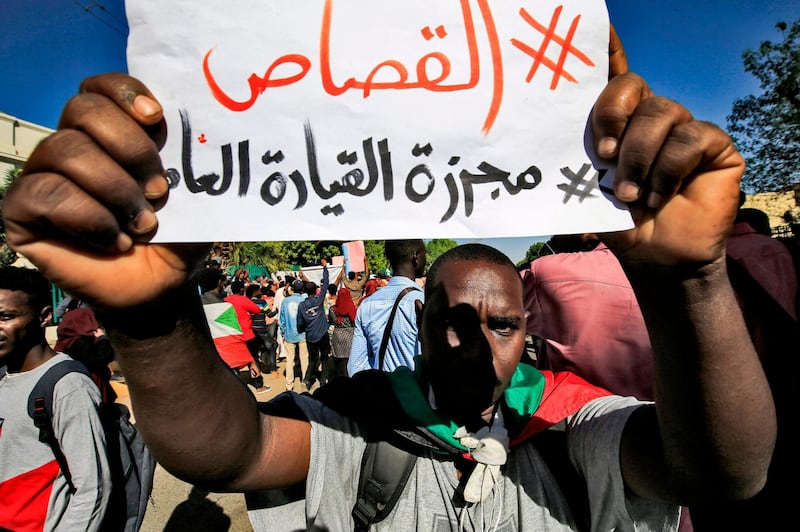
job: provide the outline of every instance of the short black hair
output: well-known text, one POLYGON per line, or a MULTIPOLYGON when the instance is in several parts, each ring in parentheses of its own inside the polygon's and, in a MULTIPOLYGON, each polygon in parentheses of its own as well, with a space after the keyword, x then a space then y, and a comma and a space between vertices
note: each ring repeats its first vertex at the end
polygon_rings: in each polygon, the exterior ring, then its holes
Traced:
POLYGON ((767 236, 771 236, 771 227, 769 217, 767 213, 761 210, 753 208, 740 208, 735 219, 736 222, 744 222, 750 225, 756 232, 767 236))
POLYGON ((410 261, 411 257, 422 248, 424 248, 424 241, 420 239, 408 239, 404 240, 386 240, 384 246, 384 253, 393 270, 396 270, 398 265, 404 262, 410 261))
POLYGON ((27 294, 29 303, 31 307, 37 314, 52 303, 51 288, 50 281, 46 278, 37 270, 29 268, 10 266, 0 267, 0 289, 23 292, 27 294))
POLYGON ((304 283, 304 291, 308 296, 312 296, 316 294, 318 287, 315 282, 308 281, 304 283))
POLYGON ((254 283, 249 285, 246 288, 246 296, 249 298, 253 298, 255 293, 261 289, 261 286, 257 284, 254 283))
POLYGON ((480 260, 499 265, 505 265, 516 271, 516 267, 512 261, 504 254, 493 247, 477 243, 471 243, 458 246, 449 250, 441 255, 436 259, 428 270, 426 278, 426 298, 430 295, 429 291, 441 281, 438 279, 439 271, 445 263, 461 260, 480 260))
POLYGON ((225 276, 221 270, 217 269, 209 269, 201 269, 195 276, 195 281, 203 294, 217 288, 225 276))

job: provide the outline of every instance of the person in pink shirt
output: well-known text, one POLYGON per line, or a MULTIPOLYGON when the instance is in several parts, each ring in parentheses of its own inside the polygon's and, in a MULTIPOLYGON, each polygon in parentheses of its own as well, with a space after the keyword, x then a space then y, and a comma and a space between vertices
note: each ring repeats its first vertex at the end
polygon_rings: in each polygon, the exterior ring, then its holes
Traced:
MULTIPOLYGON (((537 368, 555 371, 572 371, 591 383, 623 396, 632 396, 644 400, 655 400, 654 355, 644 320, 632 287, 617 258, 594 233, 572 235, 556 235, 547 242, 554 254, 541 257, 531 262, 529 269, 523 272, 525 306, 529 314, 527 333, 542 340, 536 362, 537 368)), ((691 532, 694 528, 686 508, 681 513, 679 532, 691 532)))
POLYGON ((755 209, 740 209, 727 243, 727 256, 752 277, 770 297, 787 315, 796 320, 797 276, 793 259, 789 250, 784 243, 770 237, 770 228, 768 216, 762 211, 755 209))
POLYGON ((547 244, 557 253, 537 258, 523 274, 526 309, 530 314, 527 324, 527 333, 542 340, 537 357, 537 368, 555 371, 570 370, 592 383, 620 395, 630 395, 647 400, 654 399, 653 352, 643 318, 631 285, 613 253, 592 234, 553 237, 547 244))

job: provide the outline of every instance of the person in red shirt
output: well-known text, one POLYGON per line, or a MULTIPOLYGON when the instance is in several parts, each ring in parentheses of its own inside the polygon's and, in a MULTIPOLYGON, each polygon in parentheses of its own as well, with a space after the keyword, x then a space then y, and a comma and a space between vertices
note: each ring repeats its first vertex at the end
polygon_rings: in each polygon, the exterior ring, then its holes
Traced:
POLYGON ((371 275, 365 284, 364 289, 364 295, 362 299, 367 297, 377 291, 378 286, 375 277, 371 275))
POLYGON ((255 361, 259 362, 259 340, 253 330, 252 323, 252 315, 261 313, 262 309, 249 298, 245 294, 245 286, 243 282, 237 280, 231 283, 231 288, 232 294, 223 300, 232 304, 236 313, 242 332, 244 339, 250 353, 255 361))

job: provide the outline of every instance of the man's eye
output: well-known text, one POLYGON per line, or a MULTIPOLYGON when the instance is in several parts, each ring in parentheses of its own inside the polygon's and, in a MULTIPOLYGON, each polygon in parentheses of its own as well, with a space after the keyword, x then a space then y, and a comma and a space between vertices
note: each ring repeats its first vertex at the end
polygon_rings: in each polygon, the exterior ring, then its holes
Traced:
POLYGON ((519 328, 519 324, 518 320, 511 318, 498 318, 494 319, 490 319, 488 325, 490 329, 497 334, 503 336, 507 336, 512 334, 519 328))

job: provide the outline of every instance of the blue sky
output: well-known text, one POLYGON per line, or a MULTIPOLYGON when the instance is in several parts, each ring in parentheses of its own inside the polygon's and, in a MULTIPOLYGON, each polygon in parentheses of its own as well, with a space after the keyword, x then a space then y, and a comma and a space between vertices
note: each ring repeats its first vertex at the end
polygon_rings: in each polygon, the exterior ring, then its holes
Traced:
MULTIPOLYGON (((779 20, 788 22, 800 17, 800 0, 675 0, 668 2, 641 0, 607 0, 610 15, 628 53, 631 69, 646 78, 657 93, 679 101, 688 107, 696 117, 714 122, 723 127, 734 99, 758 91, 757 81, 743 70, 741 56, 744 49, 757 47, 762 40, 780 40, 782 35, 773 28, 779 20)), ((0 37, 0 110, 24 120, 55 128, 63 105, 77 90, 81 79, 97 73, 126 70, 125 49, 124 2, 120 0, 89 2, 82 0, 0 0, 0 20, 4 21, 0 37)), ((533 239, 485 239, 508 254, 515 262, 523 258, 533 239)))

